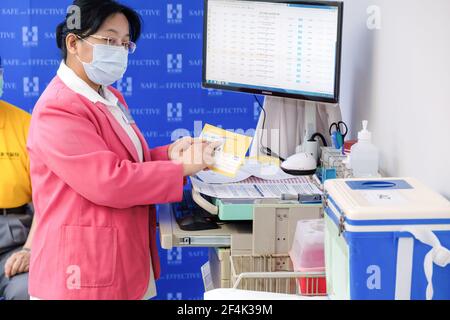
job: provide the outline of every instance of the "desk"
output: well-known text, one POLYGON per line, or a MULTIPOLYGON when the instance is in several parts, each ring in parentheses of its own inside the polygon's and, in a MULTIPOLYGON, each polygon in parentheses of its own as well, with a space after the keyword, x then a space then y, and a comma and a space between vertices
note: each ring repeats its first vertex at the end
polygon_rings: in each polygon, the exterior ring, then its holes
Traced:
MULTIPOLYGON (((231 257, 247 256, 269 256, 279 254, 287 255, 292 243, 298 220, 318 219, 323 216, 322 205, 308 205, 280 203, 276 201, 263 201, 255 206, 254 219, 250 221, 228 222, 222 225, 220 229, 200 231, 185 231, 180 229, 175 217, 175 213, 171 205, 160 205, 158 209, 159 215, 160 236, 162 248, 170 250, 174 247, 204 247, 209 248, 209 265, 205 265, 202 269, 202 273, 205 284, 205 288, 209 288, 208 284, 212 283, 214 288, 228 288, 232 286, 231 257)), ((243 269, 252 272, 256 268, 263 267, 258 264, 243 269)), ((275 267, 271 268, 275 270, 260 270, 263 271, 279 271, 275 267)))
POLYGON ((197 247, 220 248, 228 248, 232 247, 238 250, 249 250, 252 246, 252 222, 237 222, 222 224, 220 229, 200 231, 184 231, 180 229, 177 222, 171 205, 161 205, 158 207, 159 217, 159 222, 161 247, 169 250, 175 247, 197 247))

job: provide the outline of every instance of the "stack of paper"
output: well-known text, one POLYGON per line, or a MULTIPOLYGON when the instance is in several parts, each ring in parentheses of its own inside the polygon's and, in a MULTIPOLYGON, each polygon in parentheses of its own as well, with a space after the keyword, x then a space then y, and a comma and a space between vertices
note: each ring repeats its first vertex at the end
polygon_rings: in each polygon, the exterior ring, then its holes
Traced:
POLYGON ((302 194, 322 194, 322 192, 308 177, 299 177, 283 180, 264 180, 260 178, 252 177, 237 183, 215 184, 206 183, 195 177, 191 177, 191 181, 194 189, 200 193, 209 196, 224 199, 281 199, 283 194, 289 194, 293 195, 302 194))
POLYGON ((228 177, 214 171, 203 171, 198 173, 197 177, 205 183, 214 184, 234 183, 243 181, 253 176, 259 178, 263 180, 267 180, 276 181, 282 182, 282 180, 291 179, 297 177, 288 174, 281 170, 280 167, 272 164, 261 164, 260 162, 252 161, 247 161, 239 170, 234 177, 228 177))

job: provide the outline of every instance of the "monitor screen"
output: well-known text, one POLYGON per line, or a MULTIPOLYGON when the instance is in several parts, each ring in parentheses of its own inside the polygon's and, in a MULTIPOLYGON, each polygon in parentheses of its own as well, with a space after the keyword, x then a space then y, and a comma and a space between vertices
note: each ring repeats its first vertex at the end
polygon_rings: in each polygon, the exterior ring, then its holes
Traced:
POLYGON ((339 103, 339 92, 342 28, 343 2, 312 1, 230 0, 205 0, 205 8, 203 82, 205 88, 221 89, 331 103, 339 103))

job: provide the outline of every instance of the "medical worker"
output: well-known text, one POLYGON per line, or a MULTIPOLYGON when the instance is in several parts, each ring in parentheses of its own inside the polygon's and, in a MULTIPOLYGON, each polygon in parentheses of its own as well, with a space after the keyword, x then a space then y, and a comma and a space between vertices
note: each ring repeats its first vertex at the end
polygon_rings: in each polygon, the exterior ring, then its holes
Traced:
POLYGON ((57 28, 56 37, 63 59, 56 76, 50 83, 35 106, 31 122, 28 144, 35 211, 37 225, 31 258, 29 281, 29 292, 32 299, 141 299, 156 296, 154 279, 160 278, 160 269, 156 239, 156 216, 154 204, 176 202, 182 199, 184 177, 194 174, 212 165, 214 150, 218 145, 190 139, 182 139, 171 145, 150 149, 144 137, 131 116, 123 96, 110 85, 122 78, 127 68, 129 55, 134 52, 141 30, 141 20, 137 13, 128 7, 111 0, 78 0, 73 2, 76 9, 57 28))

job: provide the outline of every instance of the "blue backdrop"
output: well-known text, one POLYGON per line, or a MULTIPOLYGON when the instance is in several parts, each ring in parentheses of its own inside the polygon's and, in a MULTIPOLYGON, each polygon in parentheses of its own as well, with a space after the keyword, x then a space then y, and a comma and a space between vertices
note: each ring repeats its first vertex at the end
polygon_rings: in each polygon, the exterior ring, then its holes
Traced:
MULTIPOLYGON (((173 139, 187 134, 198 135, 206 122, 225 128, 252 134, 259 115, 259 109, 252 96, 213 90, 205 90, 201 88, 203 29, 203 0, 123 0, 123 4, 128 4, 139 12, 144 22, 144 29, 136 53, 130 57, 128 70, 124 78, 115 85, 124 95, 141 130, 152 147, 170 143, 173 139)), ((5 71, 5 92, 3 99, 31 113, 36 101, 47 85, 55 75, 60 62, 60 53, 56 46, 55 35, 56 25, 65 18, 67 7, 73 2, 69 0, 0 0, 0 53, 5 71)), ((177 249, 169 251, 160 250, 163 274, 158 284, 158 299, 201 299, 203 294, 200 266, 207 260, 207 249, 177 249)))

